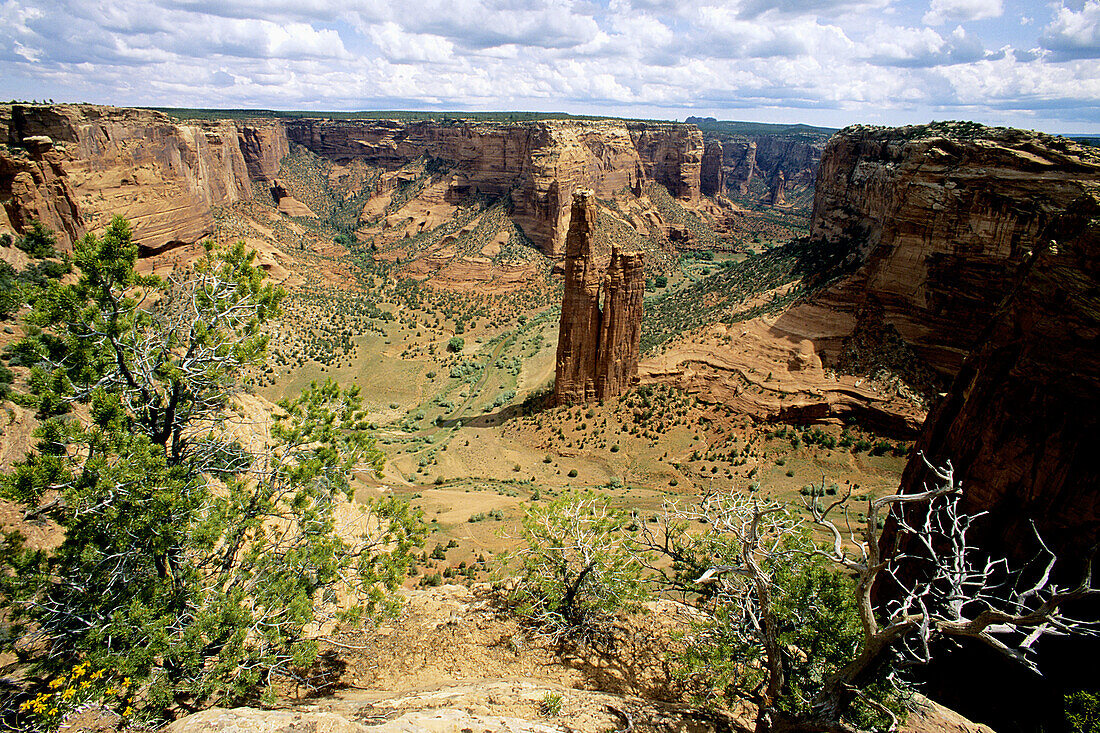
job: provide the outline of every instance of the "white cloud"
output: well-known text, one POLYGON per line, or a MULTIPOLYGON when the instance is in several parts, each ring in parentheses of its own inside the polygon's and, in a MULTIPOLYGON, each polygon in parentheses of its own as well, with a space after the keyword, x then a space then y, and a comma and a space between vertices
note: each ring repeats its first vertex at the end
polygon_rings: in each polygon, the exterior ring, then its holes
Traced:
POLYGON ((854 121, 921 121, 934 117, 971 117, 998 122, 1045 120, 1055 130, 1079 119, 1100 133, 1099 0, 1056 6, 1045 30, 1008 23, 962 27, 963 22, 1002 13, 1001 0, 922 0, 919 6, 900 0, 551 0, 112 0, 111 4, 81 0, 0 0, 0 98, 62 98, 123 104, 326 109, 413 108, 566 110, 585 113, 677 117, 693 114, 839 124, 854 121), (922 13, 944 22, 932 27, 920 23, 922 13))
POLYGON ((923 22, 930 25, 941 25, 948 22, 964 22, 999 17, 1004 13, 1003 0, 932 0, 929 11, 922 18, 923 22))
POLYGON ((412 34, 404 32, 396 23, 386 22, 371 29, 370 36, 386 59, 393 62, 402 63, 429 62, 442 63, 452 59, 454 55, 454 47, 451 42, 441 37, 427 34, 412 34))
POLYGON ((986 52, 979 40, 967 34, 962 26, 957 26, 953 32, 945 37, 932 28, 913 28, 881 25, 868 40, 866 58, 877 65, 922 68, 975 62, 986 57, 986 52))
POLYGON ((1053 20, 1046 28, 1041 39, 1043 47, 1053 51, 1057 60, 1100 58, 1100 0, 1088 0, 1080 11, 1074 11, 1062 5, 1058 6, 1053 20))

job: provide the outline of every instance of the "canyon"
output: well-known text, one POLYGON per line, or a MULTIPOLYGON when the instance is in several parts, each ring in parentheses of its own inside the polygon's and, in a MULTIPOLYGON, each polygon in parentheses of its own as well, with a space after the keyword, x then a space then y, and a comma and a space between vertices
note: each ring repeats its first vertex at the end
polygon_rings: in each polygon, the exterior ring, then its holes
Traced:
MULTIPOLYGON (((1020 555, 1033 517, 1057 550, 1078 557, 1100 532, 1096 468, 1088 459, 1089 440, 1100 428, 1099 301, 1100 151, 1043 133, 947 123, 895 128, 852 126, 835 134, 737 135, 715 126, 606 120, 500 121, 283 118, 185 120, 154 111, 75 105, 0 105, 0 230, 22 232, 36 219, 55 230, 64 247, 118 213, 130 219, 147 261, 159 265, 204 238, 243 239, 260 251, 262 266, 313 308, 307 328, 325 329, 338 311, 375 314, 357 322, 357 347, 378 364, 371 415, 395 449, 382 488, 436 499, 449 530, 489 551, 474 513, 477 471, 500 475, 509 512, 520 475, 552 485, 606 487, 633 480, 655 508, 674 485, 686 493, 772 480, 777 497, 798 502, 798 488, 829 470, 846 471, 877 491, 893 488, 903 465, 902 489, 915 491, 927 477, 914 450, 906 462, 902 442, 892 457, 777 445, 770 429, 777 422, 909 442, 934 461, 958 465, 967 508, 989 512, 988 546, 1020 555), (679 294, 769 257, 800 259, 774 287, 757 287, 699 325, 673 326, 658 347, 639 353, 645 320, 679 294), (802 248, 785 255, 781 242, 723 236, 757 206, 773 213, 796 209, 814 192, 802 248), (673 437, 649 435, 650 405, 615 416, 636 382, 696 409, 673 437), (376 286, 388 320, 373 300, 350 298, 390 276, 425 282, 424 292, 404 282, 376 286), (551 375, 556 377, 545 403, 535 401, 551 375), (549 429, 529 415, 543 403, 549 429), (561 281, 561 320, 550 316, 561 281)), ((286 347, 262 388, 274 402, 302 370, 303 354, 286 347)), ((348 376, 350 366, 325 362, 311 377, 348 376)), ((711 291, 687 308, 709 309, 724 293, 711 291)))
POLYGON ((319 120, 305 119, 183 122, 156 111, 79 105, 0 105, 0 133, 10 145, 0 161, 0 189, 9 226, 18 228, 34 217, 62 232, 65 242, 104 225, 109 211, 129 218, 141 244, 152 252, 177 243, 197 241, 213 233, 212 207, 253 198, 253 184, 271 184, 292 143, 340 164, 354 162, 393 171, 420 159, 439 160, 448 171, 440 191, 442 200, 452 205, 471 196, 507 197, 511 218, 535 246, 551 257, 562 256, 573 189, 585 186, 606 199, 631 190, 638 195, 647 183, 661 184, 676 198, 690 204, 699 200, 704 147, 701 134, 694 127, 672 123, 549 121, 532 123, 402 122, 387 120, 319 120), (23 142, 49 138, 48 153, 23 142))

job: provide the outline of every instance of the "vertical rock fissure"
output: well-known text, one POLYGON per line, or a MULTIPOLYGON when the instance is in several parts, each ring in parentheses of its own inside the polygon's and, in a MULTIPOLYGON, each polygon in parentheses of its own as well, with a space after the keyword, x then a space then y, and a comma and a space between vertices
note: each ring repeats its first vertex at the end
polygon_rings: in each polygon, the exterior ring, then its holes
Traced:
POLYGON ((565 281, 557 352, 554 397, 555 404, 561 405, 610 398, 618 395, 636 379, 644 293, 643 253, 622 251, 614 246, 606 273, 601 271, 593 246, 596 211, 592 203, 593 191, 579 190, 573 196, 570 224, 566 239, 565 281))

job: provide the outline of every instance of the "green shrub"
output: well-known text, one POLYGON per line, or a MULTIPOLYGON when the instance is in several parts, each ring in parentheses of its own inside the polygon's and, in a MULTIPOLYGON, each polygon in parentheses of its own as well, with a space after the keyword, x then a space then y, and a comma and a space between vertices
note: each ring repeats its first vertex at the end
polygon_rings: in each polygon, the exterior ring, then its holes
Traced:
POLYGON ((607 497, 593 492, 570 492, 548 503, 526 506, 520 529, 525 546, 508 556, 507 565, 517 569, 519 577, 510 597, 518 613, 552 634, 576 636, 586 640, 601 637, 609 631, 613 617, 617 612, 635 608, 645 596, 642 580, 642 567, 632 539, 626 529, 633 521, 629 513, 613 507, 607 497))

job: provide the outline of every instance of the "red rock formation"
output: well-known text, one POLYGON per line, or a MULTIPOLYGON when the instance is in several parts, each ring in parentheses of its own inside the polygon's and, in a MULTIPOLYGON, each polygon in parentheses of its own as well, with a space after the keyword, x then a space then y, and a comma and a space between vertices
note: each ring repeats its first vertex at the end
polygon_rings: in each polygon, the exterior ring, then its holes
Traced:
POLYGON ((60 246, 67 249, 85 232, 85 225, 76 202, 76 194, 65 174, 62 155, 56 151, 40 147, 37 153, 21 156, 0 148, 0 201, 4 202, 0 210, 0 228, 9 229, 16 233, 23 233, 30 228, 32 221, 37 220, 56 232, 60 246))
POLYGON ((593 244, 596 215, 592 191, 580 190, 573 195, 571 221, 566 241, 565 282, 556 362, 555 403, 560 405, 618 396, 636 378, 644 291, 644 272, 641 252, 623 253, 615 246, 605 277, 595 256, 593 244), (600 305, 601 285, 604 303, 600 305))
POLYGON ((517 124, 424 121, 408 123, 386 120, 287 120, 287 138, 337 162, 358 159, 393 170, 424 156, 451 163, 448 199, 454 204, 470 194, 511 195, 513 220, 547 256, 562 256, 569 223, 570 192, 582 186, 607 199, 626 188, 639 193, 645 181, 654 181, 667 186, 673 195, 690 202, 699 198, 702 136, 695 128, 677 124, 628 124, 612 121, 587 122, 553 121, 517 124))
MULTIPOLYGON (((699 199, 702 135, 693 127, 676 124, 629 124, 613 121, 552 121, 528 123, 475 123, 460 121, 308 120, 179 123, 155 111, 80 105, 13 105, 0 107, 0 129, 13 144, 23 146, 23 139, 49 135, 62 153, 57 174, 67 179, 89 228, 101 227, 116 212, 131 220, 137 240, 150 251, 201 239, 214 231, 211 207, 252 198, 251 182, 273 182, 292 141, 339 164, 375 166, 395 170, 425 156, 450 166, 444 196, 451 206, 471 195, 511 196, 511 218, 537 246, 550 256, 561 256, 569 223, 570 191, 583 186, 608 199, 629 190, 639 195, 648 181, 660 182, 683 201, 699 199)), ((75 220, 60 222, 58 229, 76 231, 75 220)), ((22 221, 32 214, 9 213, 7 219, 22 221)))
POLYGON ((783 170, 778 170, 771 180, 769 187, 769 193, 766 201, 773 206, 781 206, 786 204, 786 178, 783 170))
POLYGON ((600 309, 599 304, 601 273, 593 248, 594 230, 596 223, 596 211, 590 200, 593 195, 592 191, 582 190, 574 194, 569 228, 566 241, 565 278, 556 360, 555 403, 559 405, 588 401, 595 398, 596 392, 595 378, 600 336, 600 309))
POLYGON ((604 301, 601 315, 599 347, 596 363, 596 397, 606 399, 620 395, 637 377, 644 294, 644 265, 642 252, 622 252, 619 247, 613 247, 610 262, 604 281, 604 301))
POLYGON ((701 192, 706 195, 715 196, 725 193, 725 170, 723 166, 723 146, 718 140, 706 140, 703 157, 701 163, 700 182, 701 192))
POLYGON ((851 317, 861 312, 870 301, 879 304, 888 324, 931 366, 947 377, 957 372, 966 354, 974 347, 1026 255, 1042 245, 1041 231, 1072 201, 1087 191, 1100 189, 1100 151, 1036 132, 947 123, 938 125, 897 128, 851 127, 831 138, 822 161, 815 198, 811 237, 834 244, 857 272, 817 297, 816 304, 851 317))
POLYGON ((636 123, 628 125, 634 145, 642 161, 647 178, 666 187, 672 195, 686 202, 698 201, 700 191, 700 173, 704 147, 702 135, 696 128, 677 124, 658 125, 636 123))
MULTIPOLYGON (((155 111, 81 105, 12 105, 8 142, 18 146, 27 137, 49 136, 60 154, 55 169, 65 178, 75 194, 81 216, 89 230, 104 226, 115 213, 130 219, 137 241, 148 251, 156 251, 172 245, 198 241, 214 233, 212 206, 251 198, 252 192, 246 163, 240 148, 238 130, 233 122, 174 123, 168 116, 155 111)), ((76 224, 67 224, 60 229, 73 230, 76 224)))
MULTIPOLYGON (((917 446, 936 465, 950 459, 962 484, 965 507, 972 512, 990 512, 982 525, 982 546, 995 553, 1006 553, 1019 559, 1027 551, 1035 551, 1029 523, 1034 521, 1051 548, 1071 559, 1078 558, 1100 538, 1100 463, 1094 454, 1096 437, 1100 435, 1100 271, 1100 192, 1080 198, 1041 237, 1042 242, 974 350, 964 363, 948 395, 929 418, 917 446)), ((912 458, 902 480, 902 491, 915 492, 929 478, 921 460, 912 458)))
POLYGON ((289 144, 284 126, 280 123, 272 121, 258 121, 238 124, 241 151, 243 155, 249 176, 254 181, 273 181, 279 174, 282 159, 289 153, 289 144))

